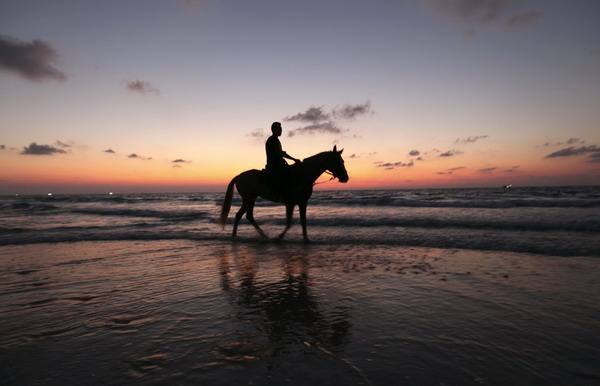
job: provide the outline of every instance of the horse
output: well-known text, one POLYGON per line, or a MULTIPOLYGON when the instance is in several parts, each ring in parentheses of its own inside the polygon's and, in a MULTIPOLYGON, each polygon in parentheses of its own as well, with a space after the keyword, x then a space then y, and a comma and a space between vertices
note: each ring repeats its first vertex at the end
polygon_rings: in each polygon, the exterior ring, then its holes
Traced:
MULTIPOLYGON (((292 223, 293 212, 297 204, 301 221, 304 242, 310 242, 307 234, 306 217, 307 203, 312 194, 315 182, 323 173, 327 172, 332 175, 332 179, 336 178, 342 183, 346 183, 349 179, 341 154, 343 150, 338 151, 335 145, 333 150, 320 153, 305 159, 301 162, 288 166, 286 171, 287 181, 281 192, 281 197, 286 208, 286 227, 277 239, 282 240, 292 223)), ((258 197, 275 202, 279 202, 273 191, 272 185, 263 171, 252 169, 241 173, 232 179, 228 186, 218 219, 219 224, 224 228, 230 211, 235 186, 242 199, 241 207, 235 216, 233 227, 232 237, 236 236, 239 222, 245 213, 249 222, 253 225, 262 238, 269 238, 255 221, 253 213, 255 201, 258 197)))

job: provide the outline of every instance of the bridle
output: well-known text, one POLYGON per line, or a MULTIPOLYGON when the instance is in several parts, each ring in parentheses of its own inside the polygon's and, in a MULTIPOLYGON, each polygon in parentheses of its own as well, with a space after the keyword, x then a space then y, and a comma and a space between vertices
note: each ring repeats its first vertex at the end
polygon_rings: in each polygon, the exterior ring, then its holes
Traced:
POLYGON ((333 173, 327 170, 323 173, 329 174, 331 177, 330 179, 326 181, 318 182, 313 183, 313 187, 315 185, 326 183, 331 181, 337 178, 333 173))

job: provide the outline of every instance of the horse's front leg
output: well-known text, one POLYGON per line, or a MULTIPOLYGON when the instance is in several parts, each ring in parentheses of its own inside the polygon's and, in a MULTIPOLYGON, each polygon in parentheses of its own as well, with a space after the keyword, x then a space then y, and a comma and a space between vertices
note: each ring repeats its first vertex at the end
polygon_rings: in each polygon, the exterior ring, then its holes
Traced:
POLYGON ((292 224, 293 210, 294 212, 295 205, 291 204, 286 204, 286 226, 282 233, 279 235, 278 240, 282 240, 284 236, 292 224))
POLYGON ((310 241, 307 235, 306 216, 307 206, 307 202, 304 202, 299 204, 299 211, 302 228, 304 243, 309 243, 310 241))

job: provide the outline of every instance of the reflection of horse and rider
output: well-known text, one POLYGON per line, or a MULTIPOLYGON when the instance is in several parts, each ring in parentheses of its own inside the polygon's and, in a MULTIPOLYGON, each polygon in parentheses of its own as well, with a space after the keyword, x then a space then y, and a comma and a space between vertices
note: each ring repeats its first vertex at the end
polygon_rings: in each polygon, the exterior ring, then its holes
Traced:
POLYGON ((235 217, 232 235, 236 236, 239 222, 245 213, 248 220, 256 229, 263 238, 267 237, 254 219, 253 212, 256 198, 260 197, 267 200, 284 203, 286 207, 286 226, 278 239, 282 239, 291 225, 294 208, 298 204, 304 241, 309 242, 306 229, 306 215, 307 201, 311 196, 315 182, 323 173, 327 172, 344 184, 349 178, 341 155, 343 150, 338 151, 336 146, 330 151, 320 153, 301 161, 292 157, 284 151, 278 138, 283 131, 280 122, 274 122, 271 127, 272 133, 266 143, 267 163, 264 172, 254 169, 245 171, 232 179, 228 186, 219 217, 219 224, 224 227, 230 210, 235 186, 242 199, 242 205, 235 217), (288 165, 285 158, 295 161, 294 165, 288 165))

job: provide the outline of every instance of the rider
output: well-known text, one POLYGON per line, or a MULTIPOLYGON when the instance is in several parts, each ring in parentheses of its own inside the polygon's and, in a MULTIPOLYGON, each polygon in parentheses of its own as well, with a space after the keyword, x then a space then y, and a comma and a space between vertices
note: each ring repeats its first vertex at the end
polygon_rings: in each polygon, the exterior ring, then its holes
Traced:
POLYGON ((265 146, 266 149, 267 163, 265 167, 272 177, 274 188, 275 197, 280 197, 283 186, 285 182, 285 169, 288 165, 284 158, 292 160, 297 163, 302 161, 291 156, 284 151, 278 138, 282 133, 282 127, 280 122, 273 122, 271 126, 272 135, 267 140, 265 146))

